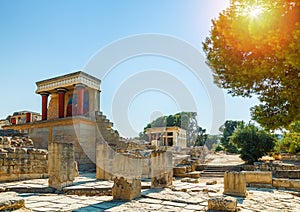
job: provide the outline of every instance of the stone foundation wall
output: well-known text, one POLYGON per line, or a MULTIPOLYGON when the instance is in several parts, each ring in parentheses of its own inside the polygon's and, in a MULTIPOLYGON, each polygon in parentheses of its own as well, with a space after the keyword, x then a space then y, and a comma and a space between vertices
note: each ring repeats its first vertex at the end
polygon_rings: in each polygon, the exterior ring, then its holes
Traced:
POLYGON ((246 177, 246 183, 249 184, 272 184, 272 172, 268 171, 246 171, 242 172, 245 173, 246 177))
POLYGON ((48 152, 45 150, 30 148, 19 148, 9 147, 7 148, 0 149, 0 182, 4 182, 29 179, 44 178, 48 177, 48 173, 47 156, 48 152))
POLYGON ((282 161, 300 161, 300 155, 295 155, 286 153, 282 153, 281 155, 280 153, 280 157, 282 161))
POLYGON ((245 171, 272 171, 274 174, 276 171, 285 170, 300 170, 300 166, 295 165, 291 164, 286 164, 274 163, 270 163, 256 162, 258 163, 254 163, 254 165, 243 165, 242 169, 245 171))

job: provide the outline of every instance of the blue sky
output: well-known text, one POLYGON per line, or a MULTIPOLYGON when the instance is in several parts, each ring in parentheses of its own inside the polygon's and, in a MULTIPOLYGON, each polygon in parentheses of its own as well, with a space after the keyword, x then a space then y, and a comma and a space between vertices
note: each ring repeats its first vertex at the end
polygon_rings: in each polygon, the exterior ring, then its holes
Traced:
MULTIPOLYGON (((24 110, 41 111, 41 101, 40 96, 35 94, 35 82, 52 77, 85 69, 92 58, 104 48, 118 41, 128 37, 146 34, 154 34, 170 36, 188 43, 200 52, 202 52, 201 42, 208 36, 211 25, 211 19, 216 18, 219 12, 228 6, 230 0, 150 0, 59 0, 44 1, 32 0, 22 1, 8 0, 0 0, 0 62, 1 72, 0 83, 1 87, 0 92, 1 101, 0 112, 0 118, 4 118, 15 111, 24 110)), ((211 133, 216 133, 217 129, 212 122, 214 114, 210 91, 206 85, 194 76, 192 72, 185 66, 172 59, 155 55, 144 55, 128 59, 118 64, 102 79, 101 90, 101 109, 114 123, 115 128, 125 137, 131 137, 138 133, 152 119, 162 114, 166 115, 173 114, 182 110, 182 100, 176 99, 176 95, 186 89, 195 103, 198 114, 199 125, 205 128, 211 133), (116 98, 130 87, 128 83, 135 85, 135 80, 141 80, 150 73, 149 78, 156 82, 155 76, 161 76, 160 80, 168 86, 169 92, 155 86, 136 92, 127 102, 116 98), (172 84, 165 75, 178 82, 182 87, 172 84), (127 130, 129 124, 131 129, 127 130), (125 117, 123 112, 127 113, 125 117)), ((256 99, 233 98, 220 89, 223 94, 225 102, 217 107, 225 108, 224 119, 244 120, 249 122, 250 118, 249 108, 257 103, 256 99)), ((204 54, 200 68, 206 71, 210 69, 204 64, 204 54)), ((87 68, 87 72, 99 77, 96 71, 90 72, 87 68)), ((145 84, 142 80, 136 83, 145 84)))

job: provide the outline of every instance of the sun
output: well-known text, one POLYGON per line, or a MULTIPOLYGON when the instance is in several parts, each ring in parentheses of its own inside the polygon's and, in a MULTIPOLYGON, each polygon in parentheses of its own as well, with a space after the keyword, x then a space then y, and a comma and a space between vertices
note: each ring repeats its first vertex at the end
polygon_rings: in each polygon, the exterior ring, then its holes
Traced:
POLYGON ((263 12, 263 8, 258 6, 253 6, 255 7, 250 7, 249 10, 249 16, 252 18, 256 18, 263 12))

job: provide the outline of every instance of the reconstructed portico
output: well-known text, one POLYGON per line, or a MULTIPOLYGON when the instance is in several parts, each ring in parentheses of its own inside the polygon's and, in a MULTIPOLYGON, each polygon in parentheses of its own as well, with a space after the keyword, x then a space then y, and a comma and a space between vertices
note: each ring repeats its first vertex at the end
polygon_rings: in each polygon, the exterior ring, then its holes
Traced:
POLYGON ((62 76, 40 81, 36 83, 37 87, 36 93, 41 95, 42 107, 42 120, 49 120, 59 118, 69 117, 78 115, 82 116, 90 117, 94 117, 95 112, 100 110, 99 106, 100 102, 100 80, 94 77, 83 72, 80 71, 62 76), (50 101, 48 107, 48 100, 50 96, 50 101))

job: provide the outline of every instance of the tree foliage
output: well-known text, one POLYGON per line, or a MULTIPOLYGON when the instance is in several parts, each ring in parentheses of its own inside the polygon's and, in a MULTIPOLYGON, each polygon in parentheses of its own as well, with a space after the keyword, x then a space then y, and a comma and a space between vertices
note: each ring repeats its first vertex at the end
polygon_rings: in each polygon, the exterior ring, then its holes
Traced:
POLYGON ((218 19, 212 21, 213 25, 210 34, 203 43, 203 48, 207 57, 207 62, 214 72, 215 82, 219 86, 228 90, 228 92, 234 96, 250 97, 254 95, 258 97, 261 103, 251 109, 252 117, 265 128, 270 129, 277 129, 282 127, 286 127, 293 121, 300 120, 300 39, 300 2, 296 0, 232 0, 229 8, 220 13, 218 19), (255 10, 261 11, 255 17, 250 13, 255 10))
POLYGON ((292 123, 291 123, 288 129, 290 131, 285 133, 284 132, 284 136, 282 140, 279 145, 280 150, 282 151, 286 151, 293 154, 300 153, 300 121, 296 121, 292 123))
POLYGON ((261 129, 260 129, 252 124, 249 124, 245 126, 240 125, 240 127, 238 127, 230 138, 230 139, 240 150, 241 157, 246 163, 251 164, 256 161, 263 156, 272 151, 275 145, 276 141, 275 137, 267 132, 261 129))
POLYGON ((154 120, 145 127, 144 128, 144 132, 139 134, 139 137, 145 140, 147 140, 144 138, 148 136, 145 134, 147 128, 162 127, 166 127, 177 126, 181 128, 186 130, 187 136, 187 144, 190 145, 202 145, 205 141, 207 137, 207 134, 205 134, 206 130, 198 126, 197 121, 197 113, 195 112, 181 112, 174 115, 164 116, 158 117, 158 118, 154 120))
POLYGON ((238 153, 238 149, 236 145, 230 141, 230 136, 232 136, 232 135, 238 126, 242 125, 243 127, 244 123, 243 121, 238 121, 228 120, 220 127, 219 131, 222 132, 222 136, 220 141, 224 151, 231 153, 238 153))

